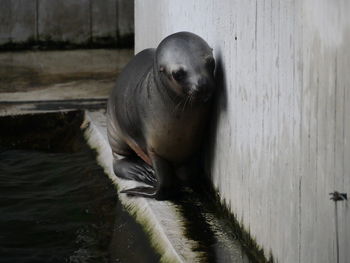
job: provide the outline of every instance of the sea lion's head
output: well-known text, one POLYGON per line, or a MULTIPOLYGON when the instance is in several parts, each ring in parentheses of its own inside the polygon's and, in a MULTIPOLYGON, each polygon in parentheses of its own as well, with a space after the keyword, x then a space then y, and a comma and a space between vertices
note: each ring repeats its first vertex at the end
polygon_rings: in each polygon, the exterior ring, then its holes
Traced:
POLYGON ((214 76, 215 62, 212 50, 204 40, 195 34, 188 32, 179 32, 166 37, 159 45, 156 51, 155 68, 159 73, 160 79, 164 88, 171 89, 179 98, 188 99, 193 102, 205 102, 209 100, 214 90, 214 76))

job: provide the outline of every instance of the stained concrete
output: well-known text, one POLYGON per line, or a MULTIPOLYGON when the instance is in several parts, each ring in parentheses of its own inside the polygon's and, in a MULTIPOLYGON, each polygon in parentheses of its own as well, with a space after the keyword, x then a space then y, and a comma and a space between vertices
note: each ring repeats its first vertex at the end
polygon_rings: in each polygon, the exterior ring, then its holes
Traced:
POLYGON ((11 41, 11 27, 12 23, 11 18, 11 1, 9 0, 1 0, 0 3, 0 44, 6 43, 10 41, 11 41))
POLYGON ((7 114, 19 112, 26 112, 45 111, 46 104, 46 110, 67 109, 71 105, 72 110, 80 104, 82 108, 88 108, 87 105, 97 106, 105 103, 120 71, 125 64, 130 60, 133 55, 133 50, 101 50, 50 51, 42 52, 29 51, 25 52, 12 52, 0 53, 0 104, 1 110, 7 114), (66 106, 60 106, 60 102, 64 104, 66 106))
POLYGON ((19 42, 25 41, 29 39, 35 39, 36 35, 36 0, 0 0, 0 44, 6 43, 15 40, 19 42))
MULTIPOLYGON (((100 40, 104 38, 111 39, 117 39, 118 21, 118 17, 116 14, 117 10, 118 2, 114 0, 106 0, 104 1, 91 1, 91 19, 92 41, 96 41, 100 40)), ((129 22, 133 23, 133 20, 129 22)))
POLYGON ((117 9, 118 29, 118 35, 121 39, 124 36, 128 36, 133 35, 134 29, 134 1, 126 0, 119 0, 118 3, 117 9))
POLYGON ((340 201, 336 204, 329 199, 329 193, 335 190, 350 193, 350 96, 349 88, 350 77, 348 73, 350 66, 350 5, 348 1, 307 0, 287 1, 237 1, 227 0, 219 1, 209 0, 149 1, 135 0, 135 40, 136 52, 149 47, 156 47, 165 36, 178 31, 191 31, 200 35, 213 47, 217 63, 219 96, 212 132, 210 155, 207 165, 214 184, 230 210, 263 248, 267 256, 271 253, 278 262, 347 262, 350 257, 349 243, 350 237, 350 211, 348 201, 340 201))
POLYGON ((81 43, 87 40, 91 36, 90 21, 90 0, 72 0, 68 1, 64 0, 40 0, 38 22, 38 26, 39 40, 46 41, 70 41, 74 43, 81 43))
POLYGON ((134 1, 124 0, 109 0, 103 1, 81 0, 0 0, 0 45, 15 43, 20 44, 27 43, 32 46, 35 43, 52 42, 67 43, 78 45, 106 44, 126 47, 128 44, 131 48, 134 25, 134 1))

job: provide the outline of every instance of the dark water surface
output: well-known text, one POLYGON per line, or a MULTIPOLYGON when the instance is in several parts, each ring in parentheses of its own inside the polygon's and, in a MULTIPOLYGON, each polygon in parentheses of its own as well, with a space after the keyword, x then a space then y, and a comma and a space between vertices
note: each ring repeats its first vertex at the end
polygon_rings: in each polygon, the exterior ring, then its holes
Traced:
POLYGON ((116 190, 102 170, 95 162, 95 154, 87 146, 75 142, 75 151, 65 151, 49 152, 45 150, 31 149, 18 149, 0 148, 0 263, 29 262, 157 262, 160 258, 151 248, 146 237, 141 228, 123 209, 118 199, 116 190))

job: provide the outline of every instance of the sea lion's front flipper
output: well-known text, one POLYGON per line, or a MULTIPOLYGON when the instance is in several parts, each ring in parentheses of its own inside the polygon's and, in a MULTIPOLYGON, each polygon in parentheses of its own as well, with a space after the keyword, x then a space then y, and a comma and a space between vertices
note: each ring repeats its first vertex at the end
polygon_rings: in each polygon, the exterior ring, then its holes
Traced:
POLYGON ((150 154, 155 173, 156 178, 156 182, 157 182, 155 187, 138 187, 121 191, 121 193, 125 193, 131 196, 139 196, 143 197, 154 198, 158 200, 164 200, 172 198, 179 193, 178 188, 179 183, 175 173, 175 169, 171 163, 165 160, 154 153, 150 154))
POLYGON ((154 169, 142 160, 136 156, 129 156, 122 159, 113 159, 113 167, 115 175, 121 178, 129 180, 133 180, 141 182, 148 184, 152 186, 157 186, 157 180, 154 173, 154 169))

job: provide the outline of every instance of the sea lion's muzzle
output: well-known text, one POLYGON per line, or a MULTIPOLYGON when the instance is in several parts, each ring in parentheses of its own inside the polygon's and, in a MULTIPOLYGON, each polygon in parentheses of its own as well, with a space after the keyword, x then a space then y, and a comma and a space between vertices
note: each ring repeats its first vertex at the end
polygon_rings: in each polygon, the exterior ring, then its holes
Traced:
POLYGON ((192 98, 192 100, 200 102, 207 102, 210 98, 213 93, 214 87, 213 81, 208 78, 201 78, 197 83, 184 88, 184 93, 188 96, 192 98))

